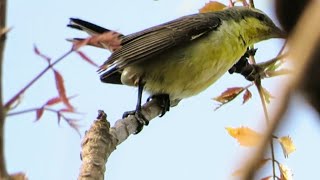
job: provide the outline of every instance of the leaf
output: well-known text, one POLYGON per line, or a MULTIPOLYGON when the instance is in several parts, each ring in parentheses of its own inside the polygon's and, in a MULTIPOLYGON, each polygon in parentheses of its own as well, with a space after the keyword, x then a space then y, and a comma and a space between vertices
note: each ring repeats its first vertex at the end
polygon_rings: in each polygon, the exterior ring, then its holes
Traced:
POLYGON ((211 1, 207 3, 206 2, 205 6, 200 9, 199 8, 199 13, 204 13, 218 11, 222 10, 227 7, 227 6, 219 2, 215 1, 211 1))
POLYGON ((259 133, 247 127, 243 127, 237 128, 226 127, 226 129, 230 135, 238 141, 241 146, 255 146, 259 144, 259 142, 261 142, 262 135, 259 133))
POLYGON ((75 130, 76 130, 76 131, 81 137, 81 134, 79 129, 79 125, 78 122, 77 124, 78 120, 71 119, 65 118, 65 119, 70 126, 71 127, 75 130))
POLYGON ((44 112, 44 108, 40 108, 36 110, 36 120, 34 121, 38 121, 42 116, 44 112))
POLYGON ((286 159, 287 157, 288 159, 288 155, 296 150, 296 148, 294 144, 293 143, 292 139, 288 136, 284 136, 276 139, 279 141, 283 151, 283 153, 286 159))
POLYGON ((280 174, 280 179, 283 180, 293 180, 293 175, 292 170, 288 168, 288 167, 284 165, 279 163, 278 166, 279 166, 280 174))
POLYGON ((82 52, 80 51, 76 51, 76 53, 80 55, 81 58, 90 64, 96 67, 100 67, 86 55, 82 52))
POLYGON ((4 105, 4 109, 5 111, 9 111, 14 109, 19 106, 21 102, 23 97, 23 93, 19 94, 17 94, 4 105))
POLYGON ((74 109, 72 105, 70 103, 68 98, 67 98, 65 89, 64 85, 64 81, 62 76, 58 71, 53 69, 55 78, 56 86, 56 87, 58 91, 59 96, 66 107, 72 110, 74 109))
POLYGON ((8 28, 4 27, 5 28, 0 29, 0 38, 4 35, 8 33, 8 32, 12 30, 12 27, 8 28))
POLYGON ((270 99, 275 97, 273 96, 272 95, 267 89, 266 89, 262 87, 262 92, 264 96, 265 101, 269 104, 270 103, 270 99))
POLYGON ((45 103, 44 107, 45 106, 49 106, 57 104, 61 102, 62 101, 61 97, 55 97, 50 99, 45 103))
POLYGON ((112 52, 113 52, 118 49, 121 48, 121 39, 120 36, 122 35, 114 31, 108 31, 98 35, 92 35, 91 37, 81 40, 74 40, 73 42, 73 46, 74 44, 73 50, 77 50, 81 47, 86 45, 90 45, 103 48, 108 49, 112 52))
POLYGON ((219 102, 221 103, 225 103, 229 102, 239 95, 242 91, 243 93, 244 88, 242 87, 232 87, 234 88, 229 88, 218 96, 218 97, 213 98, 214 100, 219 102))
POLYGON ((252 93, 247 89, 246 89, 244 94, 243 97, 243 104, 244 104, 252 97, 252 93))
POLYGON ((46 60, 49 64, 51 60, 51 58, 49 58, 49 57, 45 55, 40 52, 36 45, 34 45, 34 50, 35 54, 46 60))

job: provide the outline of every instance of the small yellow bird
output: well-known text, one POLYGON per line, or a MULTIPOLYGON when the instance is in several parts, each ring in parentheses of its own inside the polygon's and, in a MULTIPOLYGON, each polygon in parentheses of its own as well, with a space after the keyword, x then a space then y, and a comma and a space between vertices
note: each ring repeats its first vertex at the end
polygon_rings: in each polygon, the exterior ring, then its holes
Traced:
MULTIPOLYGON (((163 111, 162 115, 169 110, 170 105, 177 104, 181 99, 196 95, 207 88, 223 75, 229 69, 244 55, 248 47, 253 44, 271 38, 278 38, 283 37, 283 33, 272 21, 269 17, 260 10, 244 7, 233 7, 220 11, 188 15, 132 34, 126 35, 114 33, 119 43, 110 56, 101 67, 102 74, 101 81, 106 83, 121 84, 138 87, 138 100, 136 110, 132 112, 136 116, 142 127, 148 123, 141 113, 141 98, 143 90, 149 92, 152 98, 159 98, 163 104, 163 111)), ((92 35, 97 35, 112 31, 82 20, 71 18, 70 24, 67 26, 85 31, 92 35)), ((110 44, 102 42, 93 45, 100 47, 110 47, 110 44)), ((72 40, 79 41, 79 37, 72 40)))

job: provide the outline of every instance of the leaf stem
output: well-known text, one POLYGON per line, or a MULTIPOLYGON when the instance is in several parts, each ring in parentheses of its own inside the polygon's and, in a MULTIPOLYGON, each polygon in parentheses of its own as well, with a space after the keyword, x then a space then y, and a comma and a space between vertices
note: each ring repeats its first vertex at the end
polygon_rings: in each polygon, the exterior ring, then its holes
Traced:
MULTIPOLYGON (((259 93, 259 95, 262 105, 266 122, 267 126, 269 126, 270 122, 270 121, 266 104, 261 83, 261 79, 259 79, 255 81, 256 86, 259 93)), ((276 178, 276 173, 275 162, 275 158, 274 145, 273 140, 274 139, 270 138, 270 146, 271 152, 272 166, 273 180, 277 179, 276 178)))

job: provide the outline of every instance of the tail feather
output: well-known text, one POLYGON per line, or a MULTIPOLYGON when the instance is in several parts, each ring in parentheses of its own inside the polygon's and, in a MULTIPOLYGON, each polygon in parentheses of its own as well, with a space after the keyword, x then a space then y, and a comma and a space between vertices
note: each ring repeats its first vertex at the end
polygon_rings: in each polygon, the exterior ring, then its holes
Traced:
POLYGON ((107 29, 102 27, 86 21, 80 19, 74 18, 70 18, 70 22, 67 26, 71 28, 72 28, 84 31, 91 35, 100 34, 111 31, 112 30, 107 29))

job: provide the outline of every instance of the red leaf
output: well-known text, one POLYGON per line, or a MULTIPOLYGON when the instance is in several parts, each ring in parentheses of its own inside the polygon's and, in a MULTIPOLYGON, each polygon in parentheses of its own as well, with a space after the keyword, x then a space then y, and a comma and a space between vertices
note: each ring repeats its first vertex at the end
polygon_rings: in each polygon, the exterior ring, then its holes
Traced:
POLYGON ((234 88, 229 88, 222 93, 217 97, 213 98, 215 100, 221 103, 225 103, 229 102, 239 95, 244 89, 243 87, 232 87, 234 88))
POLYGON ((243 104, 247 102, 252 96, 251 92, 247 89, 246 89, 244 94, 243 97, 243 104))
POLYGON ((58 91, 59 97, 60 97, 62 102, 65 104, 68 109, 74 109, 72 105, 70 103, 68 98, 67 98, 65 89, 64 85, 64 81, 62 76, 58 71, 54 70, 53 69, 55 78, 56 86, 56 87, 58 91))
POLYGON ((44 110, 44 108, 39 108, 41 109, 37 109, 36 112, 36 121, 37 121, 42 117, 44 110))
POLYGON ((98 65, 87 56, 82 52, 80 51, 76 51, 80 56, 81 58, 90 64, 96 67, 100 67, 98 65))
POLYGON ((63 100, 59 97, 55 97, 51 99, 50 99, 46 102, 44 106, 50 106, 61 102, 63 100))
POLYGON ((41 53, 38 48, 34 45, 34 50, 35 54, 36 54, 47 61, 49 64, 51 60, 52 59, 47 56, 41 53))
POLYGON ((73 42, 74 45, 73 50, 77 50, 81 47, 85 45, 90 45, 103 48, 108 49, 112 52, 120 48, 121 48, 121 39, 120 36, 122 35, 114 31, 109 31, 98 35, 94 35, 86 39, 81 40, 77 40, 73 42))

